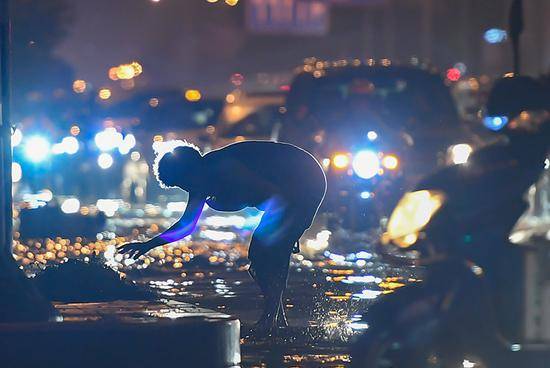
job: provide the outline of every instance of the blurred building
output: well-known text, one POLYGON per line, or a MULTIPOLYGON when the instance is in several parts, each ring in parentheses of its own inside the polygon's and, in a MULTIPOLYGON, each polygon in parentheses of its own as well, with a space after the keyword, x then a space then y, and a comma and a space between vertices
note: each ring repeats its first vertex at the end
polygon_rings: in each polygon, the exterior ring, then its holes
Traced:
MULTIPOLYGON (((223 95, 233 88, 231 76, 238 73, 244 76, 243 86, 254 90, 275 88, 288 82, 288 72, 308 56, 332 59, 355 57, 389 58, 406 61, 413 55, 429 60, 442 69, 451 67, 458 62, 465 64, 468 73, 498 75, 511 69, 510 41, 498 31, 507 30, 509 1, 491 0, 240 0, 237 6, 229 6, 222 2, 161 0, 157 2, 125 0, 114 2, 105 0, 89 1, 80 0, 73 3, 76 9, 69 37, 56 51, 75 68, 77 77, 90 81, 96 86, 110 86, 115 84, 107 76, 108 67, 138 59, 144 67, 144 73, 136 88, 158 87, 197 88, 205 92, 205 97, 223 95)), ((525 32, 523 36, 523 59, 526 72, 535 74, 546 71, 550 65, 550 25, 544 20, 550 13, 550 3, 545 0, 525 1, 525 32)), ((113 98, 124 91, 113 88, 113 98)))

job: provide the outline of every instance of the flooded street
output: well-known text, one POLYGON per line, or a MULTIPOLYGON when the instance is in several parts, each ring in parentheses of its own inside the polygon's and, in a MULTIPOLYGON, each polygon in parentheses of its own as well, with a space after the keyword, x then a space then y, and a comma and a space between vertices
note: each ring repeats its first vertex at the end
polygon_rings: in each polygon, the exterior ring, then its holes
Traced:
POLYGON ((293 257, 287 290, 284 300, 290 326, 280 332, 279 336, 267 339, 258 339, 249 336, 250 330, 261 313, 263 302, 259 289, 243 266, 228 267, 224 265, 184 268, 182 273, 151 273, 147 270, 131 276, 141 284, 152 288, 164 296, 236 316, 242 323, 242 367, 348 367, 350 360, 348 345, 353 336, 362 332, 365 326, 357 322, 359 314, 366 311, 369 305, 378 297, 414 279, 408 270, 395 269, 377 260, 376 255, 363 251, 342 256, 326 252, 315 260, 309 260, 299 255, 293 257))
POLYGON ((266 339, 255 338, 249 334, 264 307, 259 288, 248 274, 248 243, 258 217, 249 214, 225 215, 209 212, 200 222, 200 232, 195 236, 154 249, 136 262, 116 252, 117 247, 133 239, 153 236, 173 220, 169 218, 128 218, 124 220, 114 219, 110 224, 112 232, 99 233, 95 239, 69 239, 17 240, 14 247, 15 257, 28 273, 40 273, 52 265, 61 265, 71 259, 78 259, 87 262, 97 259, 120 272, 146 290, 154 291, 160 298, 176 300, 235 316, 241 321, 241 339, 242 367, 349 367, 350 359, 348 348, 354 336, 364 331, 366 326, 359 322, 360 314, 365 312, 374 300, 408 283, 418 281, 418 270, 394 267, 382 261, 372 245, 377 237, 345 233, 333 234, 321 226, 315 226, 301 239, 301 253, 292 256, 287 290, 283 298, 290 327, 280 331, 278 336, 266 339))

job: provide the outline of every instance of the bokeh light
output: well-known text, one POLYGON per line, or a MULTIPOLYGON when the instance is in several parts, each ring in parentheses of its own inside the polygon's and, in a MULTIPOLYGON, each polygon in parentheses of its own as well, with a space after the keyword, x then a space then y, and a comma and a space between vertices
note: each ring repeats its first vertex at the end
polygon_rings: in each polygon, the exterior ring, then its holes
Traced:
POLYGON ((124 138, 120 145, 118 147, 119 152, 124 155, 129 153, 131 149, 135 147, 136 143, 136 139, 134 135, 132 134, 127 134, 124 138))
POLYGON ((86 91, 87 85, 85 81, 80 79, 74 81, 72 87, 74 92, 77 93, 83 93, 86 91))
POLYGON ((491 44, 495 44, 503 42, 507 39, 507 34, 506 30, 495 28, 491 28, 484 33, 484 37, 485 41, 491 44))
POLYGON ((451 147, 451 159, 454 164, 464 164, 468 162, 469 157, 473 150, 471 146, 468 144, 462 143, 464 144, 457 144, 451 147))
POLYGON ((97 147, 102 151, 109 151, 114 149, 118 147, 122 144, 123 140, 123 136, 113 127, 109 127, 104 130, 96 134, 94 140, 97 147))
POLYGON ((461 73, 459 69, 455 68, 451 68, 447 70, 446 74, 446 78, 450 81, 454 82, 458 81, 461 77, 461 73))
POLYGON ((70 136, 72 137, 66 137, 62 140, 61 144, 63 148, 64 152, 70 155, 75 154, 79 149, 79 144, 78 140, 74 137, 70 136))
POLYGON ((489 129, 495 131, 497 131, 503 128, 508 122, 508 118, 505 116, 485 116, 483 120, 483 124, 489 129))
POLYGON ((343 169, 347 167, 348 166, 350 161, 349 156, 348 154, 342 153, 338 153, 333 156, 332 160, 333 166, 339 169, 343 169))
POLYGON ((393 170, 397 169, 399 162, 398 158, 394 155, 386 155, 382 160, 382 164, 386 169, 393 170))
POLYGON ((27 141, 25 145, 25 149, 24 149, 26 157, 32 162, 37 163, 44 161, 48 157, 50 153, 50 142, 46 138, 39 136, 31 136, 27 141))
POLYGON ((112 156, 110 154, 106 153, 103 153, 99 155, 97 161, 98 164, 101 169, 106 169, 110 168, 113 164, 114 161, 112 156))
POLYGON ((134 68, 131 65, 127 64, 123 64, 125 65, 120 65, 116 70, 116 75, 118 79, 120 79, 125 80, 134 78, 135 74, 134 68))
POLYGON ((354 158, 352 164, 353 169, 356 175, 364 179, 369 179, 377 175, 380 169, 380 161, 377 154, 374 152, 369 150, 365 150, 357 153, 354 158))
POLYGON ((22 168, 20 164, 16 162, 13 162, 12 165, 12 182, 16 183, 20 181, 22 178, 22 168))
POLYGON ((14 147, 18 146, 21 142, 23 138, 23 135, 20 129, 16 128, 13 132, 13 133, 11 137, 11 143, 12 147, 14 147))
POLYGON ((79 211, 80 207, 80 201, 76 198, 70 198, 68 199, 67 199, 62 203, 61 208, 62 212, 69 214, 77 213, 79 211))
POLYGON ((103 88, 99 90, 98 95, 100 99, 105 100, 109 99, 111 97, 112 93, 110 89, 106 88, 103 88))
POLYGON ((76 136, 80 134, 80 127, 77 125, 73 125, 70 129, 70 134, 74 136, 76 136))
POLYGON ((190 89, 185 91, 185 99, 191 102, 196 102, 200 100, 202 96, 199 90, 194 89, 190 89))

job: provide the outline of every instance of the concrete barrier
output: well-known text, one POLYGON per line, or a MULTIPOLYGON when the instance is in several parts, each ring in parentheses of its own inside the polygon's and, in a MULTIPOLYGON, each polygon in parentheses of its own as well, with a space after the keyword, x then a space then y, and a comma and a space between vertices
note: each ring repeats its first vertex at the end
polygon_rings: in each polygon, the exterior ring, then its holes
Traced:
POLYGON ((183 303, 169 301, 157 302, 135 301, 119 301, 102 303, 55 304, 63 317, 63 322, 16 324, 0 324, 0 332, 1 366, 7 368, 32 367, 42 367, 101 368, 108 367, 171 367, 238 367, 240 363, 240 321, 224 314, 183 303))

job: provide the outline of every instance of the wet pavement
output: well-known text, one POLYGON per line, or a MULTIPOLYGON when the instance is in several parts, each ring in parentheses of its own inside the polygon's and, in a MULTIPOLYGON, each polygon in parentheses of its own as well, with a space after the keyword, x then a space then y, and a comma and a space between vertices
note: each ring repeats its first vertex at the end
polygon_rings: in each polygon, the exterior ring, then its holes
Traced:
POLYGON ((36 273, 52 264, 60 264, 74 258, 86 261, 98 257, 131 280, 163 297, 180 301, 234 316, 240 319, 242 324, 242 367, 348 367, 350 360, 348 349, 354 336, 364 331, 365 326, 358 322, 359 314, 364 313, 375 299, 409 282, 417 282, 418 270, 393 267, 383 262, 373 249, 372 242, 375 237, 348 237, 343 241, 330 236, 326 229, 319 228, 303 237, 302 254, 293 255, 287 291, 284 298, 290 326, 275 337, 261 339, 248 336, 250 329, 259 317, 263 304, 259 289, 248 275, 247 247, 251 229, 237 229, 230 222, 221 226, 202 226, 196 236, 154 250, 137 262, 133 262, 116 253, 116 247, 130 240, 143 236, 150 237, 164 228, 154 223, 124 232, 125 236, 115 236, 114 232, 98 234, 97 239, 68 239, 16 240, 14 248, 15 257, 29 273, 36 273))
MULTIPOLYGON (((358 316, 379 296, 401 286, 406 282, 415 281, 410 271, 395 269, 377 261, 362 262, 363 258, 357 259, 357 253, 347 255, 348 259, 327 252, 316 260, 311 261, 299 256, 293 258, 287 291, 284 300, 290 326, 276 337, 261 339, 250 337, 248 333, 261 312, 263 302, 258 288, 253 282, 244 267, 227 267, 222 265, 187 269, 179 275, 159 273, 152 275, 144 271, 128 276, 156 290, 162 295, 236 316, 242 321, 242 345, 243 367, 348 367, 350 360, 348 349, 350 340, 366 327, 357 322, 358 316)), ((367 258, 368 251, 358 255, 367 258)))

